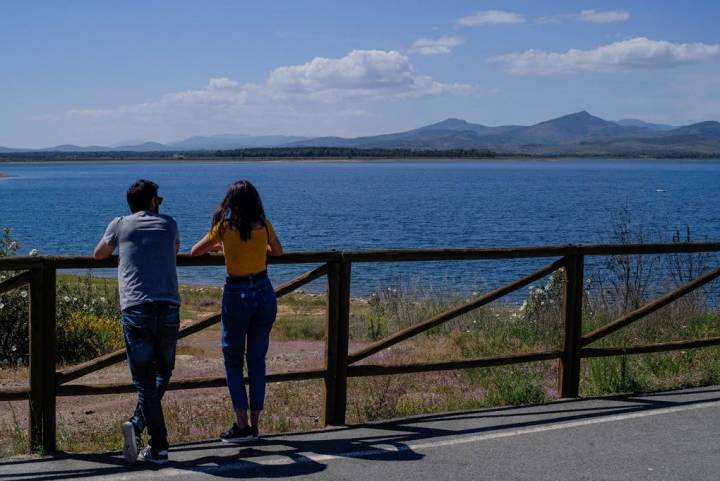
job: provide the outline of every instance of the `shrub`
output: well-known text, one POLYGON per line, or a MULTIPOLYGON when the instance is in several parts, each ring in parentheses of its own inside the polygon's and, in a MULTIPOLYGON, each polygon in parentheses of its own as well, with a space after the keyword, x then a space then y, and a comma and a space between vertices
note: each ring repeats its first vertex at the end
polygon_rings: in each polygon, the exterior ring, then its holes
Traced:
MULTIPOLYGON (((102 279, 96 279, 89 272, 83 276, 58 276, 56 298, 57 346, 58 361, 66 363, 80 362, 122 347, 122 338, 118 292, 113 281, 102 279)), ((16 366, 27 365, 29 350, 28 312, 29 292, 26 286, 0 295, 0 365, 11 365, 16 366)), ((12 238, 10 228, 5 228, 0 239, 0 257, 12 256, 16 255, 20 246, 12 238)), ((15 275, 13 271, 2 271, 0 275, 0 282, 15 275)))
MULTIPOLYGON (((29 347, 28 342, 28 313, 29 293, 27 286, 0 294, 0 366, 17 365, 27 364, 29 347)), ((15 255, 19 249, 19 243, 13 240, 11 234, 11 229, 5 227, 0 238, 0 258, 15 255)), ((13 277, 18 272, 10 271, 0 271, 0 282, 13 277)))
POLYGON ((57 351, 58 361, 68 363, 77 362, 93 358, 106 353, 122 348, 123 344, 122 323, 116 318, 109 318, 82 311, 72 311, 63 320, 62 326, 58 325, 57 351))

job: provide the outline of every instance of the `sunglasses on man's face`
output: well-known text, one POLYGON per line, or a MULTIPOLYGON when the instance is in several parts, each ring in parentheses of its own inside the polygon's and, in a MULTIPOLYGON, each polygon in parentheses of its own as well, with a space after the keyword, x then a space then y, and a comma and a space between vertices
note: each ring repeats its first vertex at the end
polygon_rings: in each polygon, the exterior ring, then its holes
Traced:
POLYGON ((163 201, 163 197, 157 196, 156 197, 157 201, 157 205, 159 206, 161 205, 163 201))

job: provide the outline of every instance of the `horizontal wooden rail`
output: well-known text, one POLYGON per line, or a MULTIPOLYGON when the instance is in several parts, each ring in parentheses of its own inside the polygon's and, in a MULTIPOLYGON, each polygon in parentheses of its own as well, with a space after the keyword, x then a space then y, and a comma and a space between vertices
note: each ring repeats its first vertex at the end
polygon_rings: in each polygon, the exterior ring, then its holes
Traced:
MULTIPOLYGON (((341 259, 352 262, 389 262, 498 259, 523 258, 548 258, 572 255, 600 256, 615 255, 638 255, 706 252, 720 252, 720 242, 706 243, 634 244, 620 245, 578 245, 530 246, 448 249, 404 249, 353 251, 324 251, 292 252, 268 259, 269 264, 324 263, 341 259)), ((45 262, 46 267, 60 269, 93 268, 112 268, 117 266, 117 257, 113 256, 104 260, 96 260, 89 256, 14 256, 0 258, 0 270, 21 270, 42 267, 45 262)), ((187 254, 179 254, 176 263, 180 267, 205 266, 224 266, 223 255, 215 254, 194 257, 187 254)))
POLYGON ((275 289, 276 296, 279 298, 327 274, 328 272, 328 264, 324 264, 310 271, 309 271, 282 285, 275 289))
POLYGON ((720 267, 699 277, 693 281, 635 310, 616 320, 598 328, 581 338, 581 345, 584 346, 594 342, 658 310, 683 296, 704 285, 712 281, 720 276, 720 267))
POLYGON ((0 282, 0 294, 4 293, 11 290, 15 289, 29 283, 31 279, 31 272, 27 271, 16 275, 10 278, 0 282))
POLYGON ((563 351, 544 351, 524 354, 516 354, 486 358, 433 362, 417 363, 397 365, 358 365, 348 366, 348 376, 355 377, 387 375, 439 371, 498 366, 548 360, 559 359, 563 351))
POLYGON ((640 354, 689 349, 706 347, 720 345, 720 337, 707 338, 707 339, 683 341, 676 341, 646 345, 640 345, 624 347, 592 348, 585 348, 581 349, 581 355, 586 358, 595 357, 602 357, 631 354, 640 354))
POLYGON ((534 272, 481 296, 477 299, 449 310, 421 323, 413 325, 357 351, 348 357, 348 363, 353 364, 374 354, 384 349, 432 328, 482 306, 490 303, 547 275, 562 267, 567 260, 563 258, 551 263, 534 272))
MULTIPOLYGON (((114 383, 112 384, 67 384, 57 387, 57 396, 76 396, 128 393, 136 392, 135 384, 129 383, 114 383)), ((227 386, 226 377, 211 377, 188 379, 173 381, 168 385, 168 390, 175 390, 198 389, 222 387, 227 386)), ((323 379, 326 372, 324 369, 309 370, 277 373, 269 373, 266 378, 267 382, 282 382, 323 379)), ((245 383, 249 382, 246 376, 245 383)))
MULTIPOLYGON (((62 385, 96 371, 124 361, 127 356, 125 349, 120 349, 78 365, 70 367, 56 373, 58 384, 62 385)), ((305 273, 275 289, 276 297, 281 297, 310 282, 318 278, 327 273, 327 266, 326 264, 305 273)), ((221 318, 220 314, 216 313, 189 324, 180 329, 178 335, 179 340, 200 331, 219 322, 221 318)))

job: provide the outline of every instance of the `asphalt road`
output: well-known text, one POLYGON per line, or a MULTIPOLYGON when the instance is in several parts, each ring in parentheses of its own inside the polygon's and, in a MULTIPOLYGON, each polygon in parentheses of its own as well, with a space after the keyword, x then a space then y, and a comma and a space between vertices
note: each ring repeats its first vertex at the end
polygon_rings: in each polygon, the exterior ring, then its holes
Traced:
POLYGON ((0 480, 136 480, 172 479, 180 481, 202 479, 266 478, 307 480, 574 480, 719 480, 720 473, 720 385, 701 388, 643 395, 564 401, 539 406, 491 409, 415 417, 355 427, 331 429, 309 433, 267 436, 257 443, 235 446, 214 442, 174 446, 170 451, 171 463, 166 468, 126 467, 119 452, 99 454, 65 454, 49 457, 12 458, 0 461, 0 480))

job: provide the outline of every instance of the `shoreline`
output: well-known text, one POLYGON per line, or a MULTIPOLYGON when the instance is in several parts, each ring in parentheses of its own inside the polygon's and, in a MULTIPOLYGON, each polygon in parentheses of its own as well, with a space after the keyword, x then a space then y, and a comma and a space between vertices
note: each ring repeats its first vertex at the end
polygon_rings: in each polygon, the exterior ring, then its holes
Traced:
MULTIPOLYGON (((0 157, 0 165, 46 164, 50 165, 59 164, 118 164, 137 163, 141 164, 152 163, 195 164, 203 163, 218 164, 263 163, 283 164, 298 163, 316 164, 337 163, 351 164, 356 163, 444 163, 500 163, 505 161, 516 162, 545 162, 549 163, 567 161, 617 161, 640 162, 672 161, 685 162, 720 162, 720 157, 639 157, 617 156, 522 156, 474 157, 446 157, 430 158, 425 157, 356 157, 352 158, 342 157, 319 157, 297 158, 268 157, 246 158, 206 158, 202 157, 179 159, 155 158, 95 159, 20 159, 4 160, 0 157)), ((0 172, 0 180, 17 176, 0 172)))

